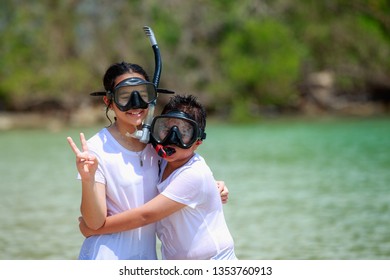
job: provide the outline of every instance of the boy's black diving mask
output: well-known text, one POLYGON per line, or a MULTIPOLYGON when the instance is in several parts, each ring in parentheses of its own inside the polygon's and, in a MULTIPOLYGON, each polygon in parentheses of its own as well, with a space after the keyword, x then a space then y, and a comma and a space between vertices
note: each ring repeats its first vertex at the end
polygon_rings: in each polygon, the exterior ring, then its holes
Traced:
POLYGON ((147 109, 149 104, 157 99, 157 91, 155 85, 152 83, 137 77, 131 77, 133 78, 126 79, 117 84, 113 90, 113 92, 108 92, 109 97, 113 99, 118 108, 122 111, 126 111, 132 109, 147 109))
POLYGON ((169 113, 155 117, 151 125, 151 139, 154 146, 161 146, 174 145, 180 148, 187 149, 191 147, 197 140, 202 140, 206 138, 206 134, 203 130, 199 128, 197 122, 192 119, 188 114, 181 111, 171 111, 169 113))

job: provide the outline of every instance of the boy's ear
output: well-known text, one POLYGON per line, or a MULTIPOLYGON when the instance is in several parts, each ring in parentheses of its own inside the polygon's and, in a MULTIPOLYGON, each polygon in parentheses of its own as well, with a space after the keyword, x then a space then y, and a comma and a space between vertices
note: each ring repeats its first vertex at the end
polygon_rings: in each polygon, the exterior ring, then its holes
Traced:
POLYGON ((198 147, 202 144, 202 140, 197 140, 192 146, 191 148, 193 148, 193 151, 197 150, 198 147))

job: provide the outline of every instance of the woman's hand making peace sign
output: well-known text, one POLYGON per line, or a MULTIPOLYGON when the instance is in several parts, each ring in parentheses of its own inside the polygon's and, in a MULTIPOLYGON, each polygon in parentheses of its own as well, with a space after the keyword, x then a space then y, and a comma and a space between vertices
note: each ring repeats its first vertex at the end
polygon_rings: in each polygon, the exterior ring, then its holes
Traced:
POLYGON ((82 180, 94 180, 95 173, 97 169, 98 165, 98 161, 95 155, 89 153, 88 149, 87 142, 83 133, 80 133, 80 138, 82 150, 81 152, 71 137, 67 137, 67 140, 73 151, 76 156, 76 163, 77 169, 80 175, 82 180))

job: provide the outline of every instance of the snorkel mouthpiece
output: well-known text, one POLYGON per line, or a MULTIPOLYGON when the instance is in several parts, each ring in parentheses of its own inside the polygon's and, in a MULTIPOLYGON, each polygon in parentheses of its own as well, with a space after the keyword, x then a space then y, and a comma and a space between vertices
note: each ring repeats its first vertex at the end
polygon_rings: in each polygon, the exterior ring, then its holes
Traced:
POLYGON ((163 145, 159 144, 154 148, 160 157, 165 158, 168 156, 170 156, 176 152, 176 150, 174 148, 170 147, 164 147, 163 145))

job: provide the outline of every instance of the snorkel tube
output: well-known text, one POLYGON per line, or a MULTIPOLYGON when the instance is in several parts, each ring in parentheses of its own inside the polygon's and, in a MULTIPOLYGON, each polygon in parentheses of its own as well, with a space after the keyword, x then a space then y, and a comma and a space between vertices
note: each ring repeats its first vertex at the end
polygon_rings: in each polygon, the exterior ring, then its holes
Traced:
MULTIPOLYGON (((154 111, 156 106, 157 101, 158 93, 169 94, 174 94, 175 92, 171 90, 167 89, 158 88, 159 83, 161 74, 162 66, 162 62, 160 53, 155 36, 151 28, 147 26, 143 27, 145 33, 149 38, 154 53, 155 61, 155 69, 152 83, 154 85, 156 92, 156 97, 154 100, 147 104, 149 109, 146 117, 144 121, 142 126, 142 130, 136 130, 132 133, 127 132, 126 135, 128 137, 133 137, 140 140, 140 142, 145 143, 149 143, 150 137, 150 130, 154 115, 154 111)), ((115 98, 114 93, 107 91, 99 91, 90 93, 91 96, 106 96, 110 93, 110 98, 115 98)), ((130 104, 124 105, 120 104, 118 108, 122 111, 126 111, 132 108, 130 104)), ((122 82, 130 83, 128 78, 122 82)), ((150 82, 144 81, 144 84, 151 84, 150 82)), ((134 86, 131 84, 126 84, 129 86, 134 86)), ((115 100, 116 105, 118 106, 115 100)))
MULTIPOLYGON (((153 79, 153 83, 157 90, 159 84, 162 68, 162 62, 160 53, 155 36, 151 28, 147 26, 144 26, 143 29, 145 33, 149 38, 151 45, 153 49, 155 61, 155 67, 153 79)), ((150 138, 150 129, 153 118, 156 105, 157 99, 149 104, 147 116, 143 124, 142 129, 142 134, 140 137, 140 142, 148 143, 150 138)))

